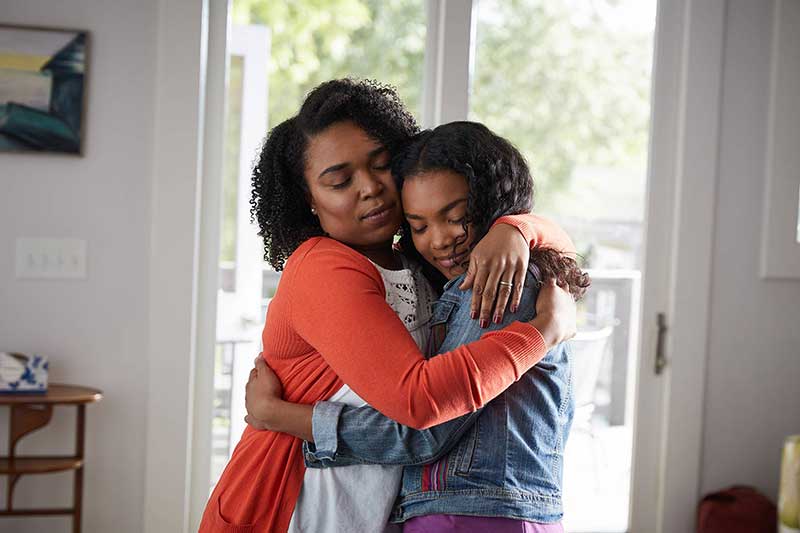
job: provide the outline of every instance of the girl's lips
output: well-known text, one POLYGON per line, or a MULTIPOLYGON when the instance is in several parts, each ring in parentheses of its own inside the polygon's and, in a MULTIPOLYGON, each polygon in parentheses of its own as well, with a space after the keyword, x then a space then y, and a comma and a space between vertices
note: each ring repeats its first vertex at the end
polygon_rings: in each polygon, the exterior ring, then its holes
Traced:
POLYGON ((442 258, 437 258, 436 260, 439 264, 448 269, 461 264, 461 263, 466 256, 468 251, 464 251, 454 257, 442 258))

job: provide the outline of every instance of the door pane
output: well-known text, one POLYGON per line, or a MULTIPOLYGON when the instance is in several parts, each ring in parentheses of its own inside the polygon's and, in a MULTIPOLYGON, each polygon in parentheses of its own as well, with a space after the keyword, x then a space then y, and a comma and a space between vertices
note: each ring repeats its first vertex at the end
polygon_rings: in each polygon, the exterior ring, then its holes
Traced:
POLYGON ((269 76, 269 122, 270 128, 295 114, 305 94, 321 82, 340 77, 372 78, 397 87, 400 96, 415 116, 420 116, 426 25, 425 0, 328 0, 324 2, 313 0, 295 0, 291 2, 277 2, 266 0, 233 0, 233 19, 235 24, 265 26, 271 30, 271 45, 269 76))
POLYGON ((573 344, 573 379, 576 413, 566 451, 564 477, 565 528, 571 532, 627 531, 632 432, 631 408, 638 329, 638 308, 642 259, 652 49, 656 0, 480 0, 476 12, 477 20, 470 116, 513 141, 526 157, 533 171, 536 185, 536 211, 557 220, 571 235, 593 278, 593 286, 581 308, 579 333, 573 344))
POLYGON ((225 164, 223 181, 222 238, 218 299, 211 483, 216 483, 244 429, 244 387, 254 358, 260 350, 260 336, 267 307, 280 277, 263 260, 263 244, 257 236, 257 228, 249 222, 250 176, 252 164, 267 130, 296 113, 306 92, 327 79, 346 77, 371 78, 394 85, 412 112, 418 114, 421 104, 422 80, 426 27, 424 0, 332 0, 323 3, 313 0, 278 2, 267 0, 232 0, 233 25, 229 37, 229 62, 226 110, 225 164))

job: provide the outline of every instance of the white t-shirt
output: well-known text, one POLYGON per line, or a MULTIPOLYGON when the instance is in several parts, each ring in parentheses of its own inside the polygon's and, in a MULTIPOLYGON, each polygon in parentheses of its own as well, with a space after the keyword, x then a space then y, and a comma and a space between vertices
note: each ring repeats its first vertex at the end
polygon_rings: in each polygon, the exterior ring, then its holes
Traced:
MULTIPOLYGON (((302 488, 288 529, 288 533, 337 533, 346 532, 375 533, 400 531, 400 526, 387 523, 401 484, 402 470, 400 466, 355 465, 322 469, 306 469, 302 488)), ((430 333, 429 325, 435 294, 432 288, 421 272, 421 268, 402 257, 404 269, 395 271, 387 270, 375 265, 384 282, 387 302, 399 316, 421 350, 425 351, 430 333)), ((359 407, 367 404, 345 384, 329 400, 359 407)))

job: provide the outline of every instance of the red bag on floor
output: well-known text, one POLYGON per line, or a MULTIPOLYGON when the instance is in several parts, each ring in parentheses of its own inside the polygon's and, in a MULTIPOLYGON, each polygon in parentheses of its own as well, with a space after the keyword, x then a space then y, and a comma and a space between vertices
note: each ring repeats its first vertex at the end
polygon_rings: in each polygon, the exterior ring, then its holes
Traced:
POLYGON ((777 529, 777 508, 768 498, 753 488, 741 486, 737 486, 707 495, 702 499, 698 507, 697 533, 775 533, 777 529))

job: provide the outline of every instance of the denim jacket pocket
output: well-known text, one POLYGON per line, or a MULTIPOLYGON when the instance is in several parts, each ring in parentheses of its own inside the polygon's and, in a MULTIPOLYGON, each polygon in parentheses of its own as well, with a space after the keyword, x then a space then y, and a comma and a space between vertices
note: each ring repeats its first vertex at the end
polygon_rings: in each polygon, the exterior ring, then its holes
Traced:
POLYGON ((453 463, 454 475, 464 476, 468 476, 470 472, 475 455, 479 431, 480 417, 462 438, 455 452, 453 463))

